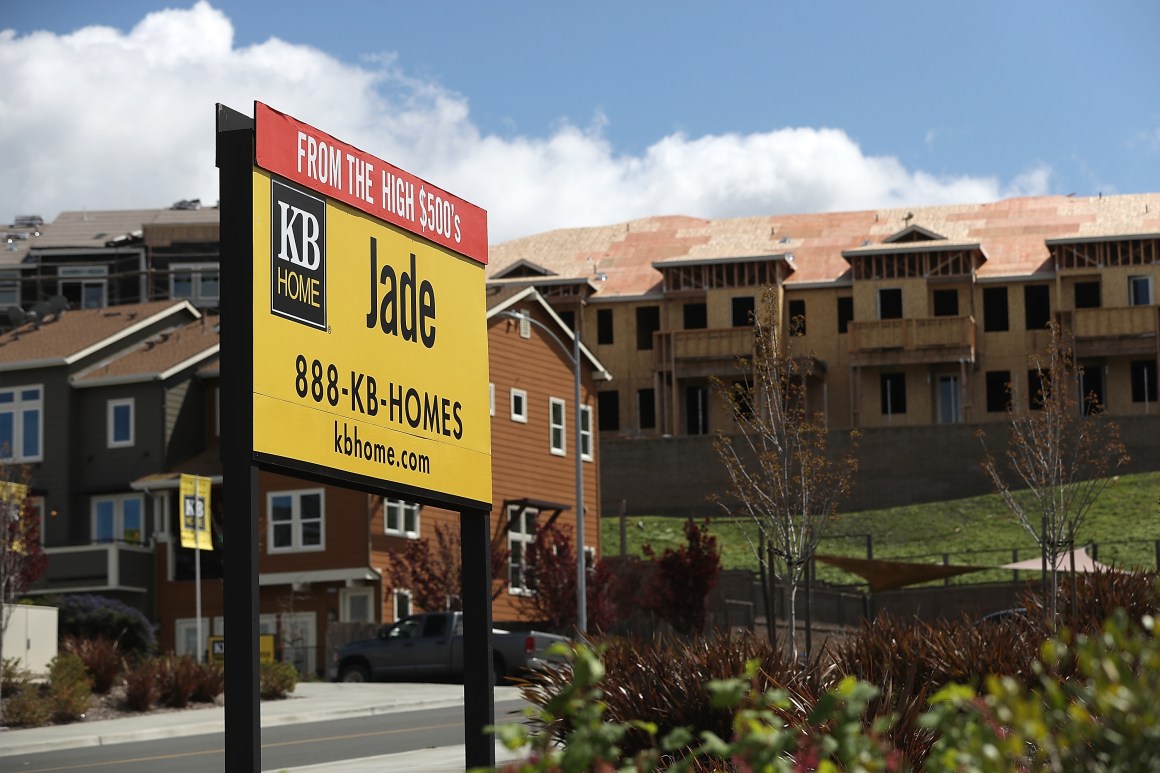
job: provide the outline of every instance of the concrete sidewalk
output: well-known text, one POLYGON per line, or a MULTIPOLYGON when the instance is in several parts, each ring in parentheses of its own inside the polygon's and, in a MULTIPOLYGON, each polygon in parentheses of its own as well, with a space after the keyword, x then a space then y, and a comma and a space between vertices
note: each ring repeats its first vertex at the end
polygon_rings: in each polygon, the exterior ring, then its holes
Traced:
MULTIPOLYGON (((261 702, 261 723, 263 727, 463 705, 463 686, 455 684, 383 683, 362 684, 302 682, 287 700, 261 702)), ((210 707, 31 729, 11 729, 0 732, 0 758, 46 751, 161 739, 223 731, 225 726, 225 708, 210 707)), ((464 747, 458 745, 372 758, 293 769, 296 773, 310 771, 335 771, 343 773, 405 769, 412 771, 451 771, 464 769, 464 747)), ((515 687, 495 687, 495 702, 519 699, 519 689, 515 687)), ((497 764, 519 758, 497 744, 497 764)), ((497 715, 497 723, 510 720, 497 715)))

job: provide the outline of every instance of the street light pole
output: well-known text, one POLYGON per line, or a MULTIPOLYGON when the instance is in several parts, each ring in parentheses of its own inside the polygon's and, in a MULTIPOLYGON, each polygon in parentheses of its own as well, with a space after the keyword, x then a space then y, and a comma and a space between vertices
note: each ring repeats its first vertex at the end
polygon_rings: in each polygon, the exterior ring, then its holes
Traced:
MULTIPOLYGON (((573 367, 574 391, 574 413, 576 501, 576 567, 577 629, 582 634, 587 633, 586 592, 586 566, 584 546, 584 494, 581 425, 582 416, 581 395, 581 367, 579 333, 573 325, 573 343, 570 356, 573 367)), ((538 327, 558 344, 566 357, 569 356, 567 347, 551 329, 528 314, 515 311, 503 311, 495 315, 530 323, 538 327)))

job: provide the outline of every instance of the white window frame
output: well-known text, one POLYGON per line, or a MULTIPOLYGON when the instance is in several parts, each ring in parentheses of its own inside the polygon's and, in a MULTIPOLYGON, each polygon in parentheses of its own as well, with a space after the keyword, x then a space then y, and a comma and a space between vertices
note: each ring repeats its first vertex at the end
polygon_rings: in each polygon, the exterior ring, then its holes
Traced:
POLYGON ((493 417, 495 416, 495 412, 496 402, 495 398, 496 394, 495 383, 489 383, 489 415, 493 417))
POLYGON ((107 400, 107 448, 113 448, 132 447, 135 443, 135 398, 120 398, 107 400), (128 407, 128 435, 125 439, 116 437, 116 423, 115 418, 117 410, 128 407))
POLYGON ((565 400, 553 397, 549 397, 549 446, 551 454, 559 456, 567 456, 567 439, 566 420, 567 406, 565 400), (555 412, 559 410, 558 420, 555 412))
POLYGON ((266 503, 267 526, 266 533, 266 549, 268 554, 282 554, 300 552, 316 552, 325 550, 326 524, 325 490, 321 488, 268 491, 266 503), (302 499, 315 495, 319 496, 319 531, 318 544, 303 544, 302 499), (276 524, 273 517, 274 500, 281 497, 291 497, 291 517, 289 521, 280 521, 276 524), (289 523, 291 536, 289 545, 275 545, 275 526, 289 523))
POLYGON ((391 606, 393 618, 392 622, 396 622, 414 613, 413 596, 412 591, 405 589, 394 589, 392 592, 392 604, 391 606))
POLYGON ((514 387, 510 389, 510 397, 509 399, 511 420, 522 423, 527 423, 528 419, 528 402, 526 390, 518 389, 514 387), (521 409, 517 412, 517 399, 520 401, 521 409))
POLYGON ((93 496, 90 501, 91 539, 94 544, 129 542, 136 544, 146 544, 146 527, 147 523, 144 494, 138 493, 103 496, 93 496), (140 535, 138 540, 134 541, 127 539, 125 517, 125 503, 131 501, 136 502, 139 508, 140 520, 139 527, 140 535), (98 516, 99 506, 104 503, 110 503, 113 508, 112 534, 111 538, 105 538, 99 535, 98 516))
POLYGON ((419 538, 420 522, 420 504, 403 500, 383 497, 384 534, 414 539, 419 538), (408 511, 413 512, 413 529, 406 529, 408 511))
POLYGON ((509 527, 508 532, 509 563, 507 581, 509 593, 513 595, 533 595, 535 590, 527 586, 527 568, 526 557, 528 548, 534 543, 536 536, 536 527, 539 510, 535 508, 521 507, 517 505, 510 505, 507 510, 509 527), (513 583, 513 570, 518 570, 521 581, 518 585, 513 583))
POLYGON ((43 384, 32 384, 0 390, 0 416, 11 415, 12 433, 11 445, 6 456, 3 448, 0 448, 0 459, 5 461, 30 462, 43 460, 44 389, 43 384), (29 453, 25 453, 27 421, 33 416, 35 421, 36 447, 29 453), (37 392, 35 398, 28 395, 33 391, 37 392), (3 399, 10 395, 10 400, 3 399))
POLYGON ((581 457, 583 461, 592 462, 594 459, 593 440, 592 407, 588 405, 581 405, 580 418, 581 424, 580 429, 581 451, 581 457))
POLYGON ((1153 301, 1153 284, 1151 275, 1130 275, 1128 278, 1128 299, 1129 305, 1151 305, 1153 301), (1144 283, 1147 289, 1147 301, 1143 304, 1136 304, 1134 301, 1134 286, 1140 282, 1144 283))
POLYGON ((179 298, 189 300, 194 306, 215 305, 220 301, 220 290, 221 280, 220 263, 174 263, 170 265, 169 284, 169 297, 175 299, 179 298), (177 296, 176 286, 178 274, 184 275, 188 273, 190 282, 190 294, 177 296), (217 275, 218 290, 216 294, 203 291, 203 279, 210 275, 217 275))

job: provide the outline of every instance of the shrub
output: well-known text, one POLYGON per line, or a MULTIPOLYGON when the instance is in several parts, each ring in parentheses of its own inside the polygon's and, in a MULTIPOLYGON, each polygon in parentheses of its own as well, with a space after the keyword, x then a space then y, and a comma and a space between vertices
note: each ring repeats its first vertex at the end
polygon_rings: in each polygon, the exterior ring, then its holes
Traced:
POLYGON ((107 639, 79 639, 75 637, 67 637, 63 644, 63 649, 80 657, 83 662, 92 681, 93 691, 98 694, 107 694, 114 685, 124 669, 124 663, 118 644, 107 639))
POLYGON ((59 722, 72 722, 83 718, 88 709, 92 693, 92 684, 87 674, 84 663, 76 654, 64 653, 54 657, 50 664, 49 698, 51 703, 54 719, 59 722))
POLYGON ((118 600, 89 594, 61 596, 51 601, 59 608, 58 631, 61 638, 74 637, 84 639, 103 638, 117 643, 123 653, 128 656, 149 656, 155 651, 156 643, 153 627, 142 612, 118 600))
POLYGON ((298 677, 297 670, 292 663, 281 662, 261 663, 260 668, 260 698, 265 699, 283 699, 296 688, 298 677))
POLYGON ((52 721, 53 713, 52 704, 37 685, 30 683, 26 683, 19 687, 13 695, 5 700, 3 720, 9 725, 23 727, 37 727, 47 725, 52 721))
POLYGON ((0 669, 0 694, 10 695, 26 685, 31 681, 31 673, 21 665, 20 658, 4 658, 0 669))
POLYGON ((148 711, 159 699, 159 692, 155 662, 151 660, 141 660, 125 673, 125 705, 129 710, 141 712, 148 711))
POLYGON ((171 655, 156 659, 154 663, 159 693, 159 701, 165 705, 174 708, 183 708, 188 705, 199 681, 200 669, 191 655, 177 656, 171 655))
POLYGON ((196 682, 191 698, 194 702, 211 703, 224 692, 224 671, 221 663, 207 662, 199 666, 196 682))

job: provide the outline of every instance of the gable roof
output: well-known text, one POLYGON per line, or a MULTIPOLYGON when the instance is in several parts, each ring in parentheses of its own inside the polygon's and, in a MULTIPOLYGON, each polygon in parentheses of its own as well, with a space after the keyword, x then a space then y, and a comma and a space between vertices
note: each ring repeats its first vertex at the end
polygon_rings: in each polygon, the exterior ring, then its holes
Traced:
POLYGON ((978 244, 986 259, 977 274, 981 279, 1030 275, 1051 268, 1047 240, 1150 236, 1160 232, 1160 193, 1092 197, 1044 196, 1009 199, 990 203, 884 209, 847 212, 778 215, 712 220, 674 216, 652 217, 619 224, 556 230, 491 246, 487 275, 498 276, 518 260, 532 261, 562 277, 593 276, 596 271, 607 278, 596 282, 595 299, 640 296, 660 291, 661 274, 653 264, 678 259, 701 261, 754 259, 764 256, 794 254, 794 270, 785 282, 787 287, 848 281, 850 267, 842 252, 862 249, 884 249, 888 238, 921 230, 946 238, 935 242, 907 242, 893 245, 891 249, 978 244))
MULTIPOLYGON (((525 287, 521 289, 505 288, 503 294, 488 295, 488 307, 486 317, 488 321, 507 312, 511 313, 517 311, 513 307, 519 304, 537 303, 559 329, 558 342, 563 345, 571 344, 575 336, 574 332, 563 320, 534 287, 525 287)), ((579 347, 582 358, 588 361, 595 372, 595 378, 602 380, 611 380, 612 376, 603 365, 581 341, 579 347)), ((568 359, 572 360, 571 351, 566 351, 568 359)))
POLYGON ((53 321, 40 324, 28 323, 0 335, 0 372, 72 364, 158 322, 170 320, 176 325, 202 316, 187 300, 166 300, 137 304, 129 304, 104 308, 64 311, 53 321))
POLYGON ((219 336, 216 323, 203 315, 200 319, 166 330, 72 376, 70 380, 79 388, 148 381, 162 381, 179 372, 206 362, 215 357, 220 349, 219 336))

